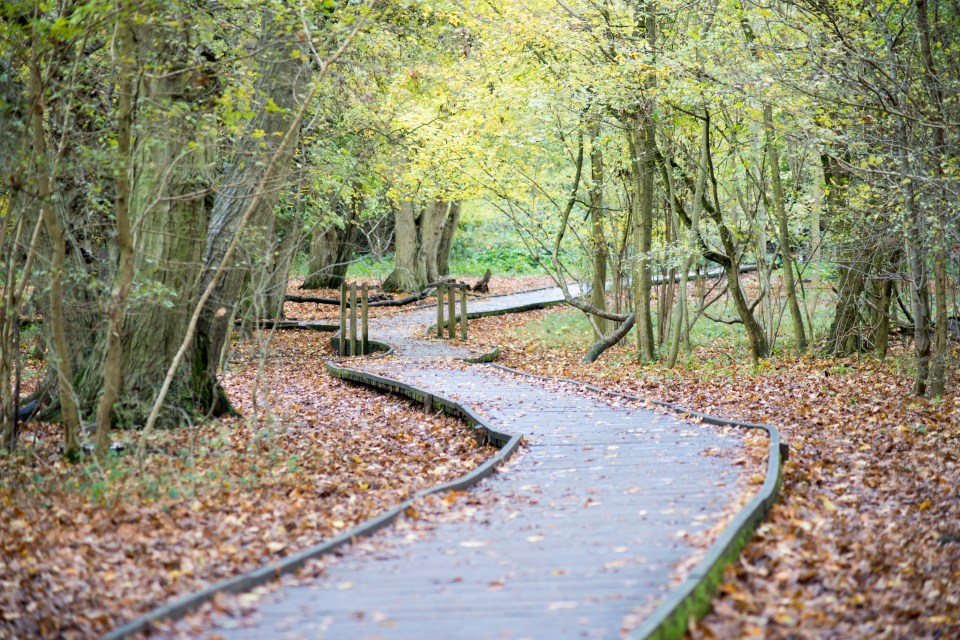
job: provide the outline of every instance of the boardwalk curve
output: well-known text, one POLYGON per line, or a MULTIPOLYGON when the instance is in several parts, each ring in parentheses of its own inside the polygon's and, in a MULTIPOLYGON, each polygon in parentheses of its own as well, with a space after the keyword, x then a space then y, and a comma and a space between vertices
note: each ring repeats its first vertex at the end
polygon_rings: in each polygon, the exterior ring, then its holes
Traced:
MULTIPOLYGON (((411 545, 387 535, 386 545, 368 553, 352 551, 328 565, 325 577, 314 585, 285 588, 262 605, 255 626, 216 630, 227 638, 529 638, 620 637, 624 625, 637 626, 631 637, 677 637, 690 615, 702 615, 725 564, 736 555, 777 496, 781 453, 776 429, 764 427, 772 436, 766 484, 720 535, 682 584, 671 589, 676 566, 699 554, 690 537, 718 522, 742 471, 729 459, 712 454, 740 446, 737 432, 715 432, 642 407, 638 399, 612 394, 570 381, 556 382, 489 365, 462 366, 458 361, 479 356, 467 348, 421 337, 433 309, 420 309, 372 323, 372 335, 396 349, 392 357, 327 363, 333 375, 415 398, 433 408, 457 414, 477 429, 479 436, 502 447, 500 454, 461 482, 436 488, 430 493, 473 484, 514 452, 521 436, 528 442, 521 460, 485 480, 477 490, 507 497, 468 518, 439 524, 411 545)), ((473 301, 471 316, 553 304, 562 297, 557 289, 473 301)), ((375 520, 377 530, 401 513, 406 503, 375 520)), ((357 530, 346 533, 336 546, 369 531, 357 530)), ((707 423, 742 426, 708 418, 707 423)), ((331 550, 314 548, 314 555, 331 550)))

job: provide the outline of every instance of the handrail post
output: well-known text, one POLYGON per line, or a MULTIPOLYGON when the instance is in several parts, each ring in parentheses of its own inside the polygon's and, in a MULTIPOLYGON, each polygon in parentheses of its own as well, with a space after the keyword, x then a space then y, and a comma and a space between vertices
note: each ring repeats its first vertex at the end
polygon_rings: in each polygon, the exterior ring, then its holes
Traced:
POLYGON ((455 339, 456 335, 456 307, 455 288, 451 286, 448 290, 448 309, 449 313, 448 326, 448 331, 449 339, 455 339))
POLYGON ((368 341, 369 343, 368 326, 369 300, 368 284, 365 282, 362 286, 361 297, 361 311, 362 321, 361 338, 361 351, 360 355, 366 355, 368 351, 368 341))
POLYGON ((468 329, 467 306, 467 287, 460 287, 461 297, 460 303, 461 311, 461 338, 465 343, 468 339, 468 329))
POLYGON ((436 325, 438 338, 443 338, 444 316, 444 301, 443 296, 444 292, 444 288, 442 284, 438 284, 436 288, 437 306, 437 321, 436 325))
POLYGON ((356 283, 351 283, 350 306, 351 310, 350 315, 350 355, 353 356, 359 355, 357 352, 357 294, 356 283))
POLYGON ((339 330, 338 354, 341 358, 346 354, 346 304, 347 300, 346 287, 346 283, 342 282, 340 286, 340 301, 339 330))

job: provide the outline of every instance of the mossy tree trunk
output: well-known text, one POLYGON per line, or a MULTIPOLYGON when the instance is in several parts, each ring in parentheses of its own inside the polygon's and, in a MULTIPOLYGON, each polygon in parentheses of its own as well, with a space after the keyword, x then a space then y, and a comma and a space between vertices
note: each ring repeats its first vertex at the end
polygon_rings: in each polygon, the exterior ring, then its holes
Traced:
POLYGON ((272 227, 271 218, 289 173, 295 145, 283 145, 286 134, 292 124, 310 80, 310 71, 295 29, 289 31, 286 24, 268 11, 264 13, 260 48, 264 55, 259 64, 254 96, 256 116, 248 123, 245 133, 237 145, 233 159, 214 200, 203 260, 201 290, 214 287, 199 319, 194 340, 190 385, 201 410, 215 415, 232 411, 218 382, 219 357, 228 339, 234 310, 242 294, 248 271, 268 249, 267 231, 272 227), (242 232, 240 250, 231 254, 224 270, 220 270, 234 238, 242 232), (252 214, 245 220, 248 207, 255 202, 255 195, 259 202, 252 214))
POLYGON ((414 204, 411 200, 400 201, 395 210, 394 255, 395 262, 393 271, 388 275, 383 284, 383 290, 390 292, 404 291, 419 292, 428 282, 422 244, 419 237, 419 227, 414 204))
POLYGON ((338 289, 345 280, 350 263, 353 259, 360 233, 361 215, 364 205, 363 199, 359 186, 355 186, 349 199, 344 200, 338 196, 331 197, 331 207, 340 221, 316 227, 312 234, 308 273, 300 289, 318 289, 325 288, 338 289))
POLYGON ((444 263, 449 270, 449 247, 452 243, 460 208, 458 204, 442 200, 432 200, 422 204, 409 200, 400 201, 395 211, 395 267, 383 283, 383 290, 393 292, 402 291, 417 292, 423 289, 428 283, 437 281, 442 275, 440 265, 444 263), (449 232, 449 240, 445 242, 443 236, 449 232), (440 258, 445 249, 446 257, 440 258))

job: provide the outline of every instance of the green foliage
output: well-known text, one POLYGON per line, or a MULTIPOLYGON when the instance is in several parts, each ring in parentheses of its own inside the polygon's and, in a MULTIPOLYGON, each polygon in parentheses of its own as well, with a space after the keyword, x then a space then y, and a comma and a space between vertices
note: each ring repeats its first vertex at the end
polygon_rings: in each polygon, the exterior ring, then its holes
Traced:
POLYGON ((378 261, 373 256, 367 255, 357 257, 348 270, 348 277, 367 278, 376 278, 381 279, 386 277, 393 269, 394 263, 392 254, 387 254, 383 260, 378 261))
MULTIPOLYGON (((511 223, 502 219, 480 219, 461 223, 460 229, 454 240, 451 251, 451 268, 456 274, 480 276, 489 268, 495 275, 519 275, 542 274, 543 270, 528 248, 522 241, 511 223)), ((549 260, 549 256, 543 255, 540 259, 549 260)))

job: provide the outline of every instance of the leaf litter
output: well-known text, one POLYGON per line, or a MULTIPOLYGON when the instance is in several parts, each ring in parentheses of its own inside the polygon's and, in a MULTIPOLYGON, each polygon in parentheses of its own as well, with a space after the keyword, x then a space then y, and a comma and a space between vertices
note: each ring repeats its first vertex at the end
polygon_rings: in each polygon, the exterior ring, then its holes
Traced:
MULTIPOLYGON (((387 510, 418 491, 463 476, 494 453, 494 448, 478 446, 466 424, 444 415, 426 415, 418 404, 332 379, 324 370, 324 359, 334 356, 325 334, 314 332, 278 332, 272 339, 267 360, 260 360, 258 346, 266 332, 254 332, 253 338, 239 342, 223 387, 244 418, 209 421, 178 429, 157 431, 149 438, 142 466, 128 453, 112 458, 101 468, 88 459, 73 466, 59 456, 60 431, 56 424, 28 424, 18 454, 0 457, 0 575, 4 584, 0 597, 0 638, 52 637, 92 638, 172 599, 328 539, 387 510)), ((114 434, 128 452, 136 450, 141 433, 131 430, 114 434)))
POLYGON ((603 388, 678 404, 714 416, 777 425, 791 453, 784 466, 781 500, 747 546, 740 559, 728 568, 710 614, 687 630, 690 638, 819 638, 823 637, 920 638, 960 637, 960 463, 960 398, 956 373, 943 400, 929 400, 911 396, 911 342, 895 343, 887 359, 778 355, 755 366, 731 358, 724 344, 696 348, 689 365, 667 370, 658 366, 642 367, 633 363, 631 345, 616 346, 594 364, 582 364, 583 351, 528 337, 519 328, 558 310, 543 310, 519 316, 492 317, 473 322, 471 331, 478 339, 501 346, 500 363, 537 374, 581 380, 603 388))

